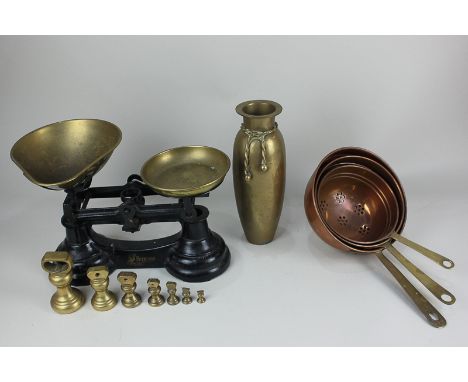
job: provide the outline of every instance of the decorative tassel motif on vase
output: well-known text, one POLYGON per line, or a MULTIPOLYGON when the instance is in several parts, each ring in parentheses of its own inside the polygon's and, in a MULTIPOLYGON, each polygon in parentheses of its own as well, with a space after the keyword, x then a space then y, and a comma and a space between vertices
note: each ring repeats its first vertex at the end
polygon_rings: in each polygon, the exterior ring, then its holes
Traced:
POLYGON ((281 113, 282 107, 277 102, 262 100, 255 100, 241 103, 236 108, 237 113, 243 116, 243 122, 235 140, 233 154, 233 172, 236 201, 241 223, 248 241, 254 244, 265 244, 273 240, 278 224, 281 213, 284 196, 286 162, 284 140, 274 117, 281 113))

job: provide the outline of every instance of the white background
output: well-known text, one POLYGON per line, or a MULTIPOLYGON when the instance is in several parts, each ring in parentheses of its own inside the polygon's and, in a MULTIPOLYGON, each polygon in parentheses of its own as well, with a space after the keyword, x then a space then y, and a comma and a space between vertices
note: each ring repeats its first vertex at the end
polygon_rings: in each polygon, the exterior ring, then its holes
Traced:
MULTIPOLYGON (((466 191, 468 127, 468 38, 462 37, 48 37, 4 37, 0 39, 0 102, 2 198, 3 204, 0 232, 3 249, 0 264, 2 313, 0 317, 0 345, 412 345, 467 345, 468 336, 465 329, 468 310, 466 284, 468 263, 464 255, 468 210, 466 191), (252 246, 245 241, 235 207, 231 173, 208 200, 199 200, 210 208, 209 226, 222 235, 232 252, 232 265, 224 275, 203 285, 209 301, 204 305, 151 308, 146 304, 129 311, 120 305, 108 313, 96 313, 89 304, 91 290, 83 287, 89 302, 74 315, 60 316, 51 312, 48 302, 53 290, 39 264, 44 252, 55 248, 65 235, 59 221, 64 194, 41 189, 28 182, 8 157, 11 146, 22 134, 48 123, 69 118, 102 118, 117 124, 123 130, 123 140, 104 169, 95 177, 94 185, 119 184, 155 152, 179 145, 200 144, 215 146, 229 154, 242 118, 233 111, 238 102, 256 98, 273 99, 285 108, 277 120, 286 140, 288 166, 286 200, 276 240, 266 246, 252 246), (406 236, 453 259, 457 267, 449 272, 408 249, 403 253, 457 296, 456 305, 446 306, 424 293, 447 319, 447 328, 436 330, 427 324, 412 303, 375 257, 344 254, 324 244, 309 228, 301 205, 305 184, 321 158, 331 150, 348 144, 372 149, 389 162, 400 177, 408 197, 406 236)), ((176 224, 147 226, 133 238, 148 238, 168 234, 177 229, 176 224)), ((158 277, 164 282, 171 279, 164 270, 139 270, 139 290, 146 300, 145 282, 148 277, 158 277)), ((118 238, 126 237, 118 227, 100 227, 100 231, 118 238)), ((118 291, 115 275, 111 276, 111 289, 118 291)))

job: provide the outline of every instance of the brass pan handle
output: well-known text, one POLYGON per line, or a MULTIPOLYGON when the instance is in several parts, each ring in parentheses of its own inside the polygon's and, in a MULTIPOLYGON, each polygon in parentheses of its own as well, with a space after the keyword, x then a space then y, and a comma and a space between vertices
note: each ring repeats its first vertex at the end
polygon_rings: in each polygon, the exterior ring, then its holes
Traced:
POLYGON ((423 314, 431 325, 435 327, 442 327, 446 326, 446 320, 434 307, 409 281, 383 254, 382 252, 378 252, 377 256, 379 259, 387 269, 395 278, 415 304, 423 314))
POLYGON ((449 305, 453 304, 456 300, 455 296, 440 285, 431 278, 416 266, 403 255, 394 247, 389 243, 386 248, 406 269, 410 272, 436 297, 442 302, 449 305))
POLYGON ((443 256, 424 247, 394 232, 391 236, 394 239, 411 248, 425 256, 434 261, 446 269, 452 269, 455 265, 453 261, 443 256))

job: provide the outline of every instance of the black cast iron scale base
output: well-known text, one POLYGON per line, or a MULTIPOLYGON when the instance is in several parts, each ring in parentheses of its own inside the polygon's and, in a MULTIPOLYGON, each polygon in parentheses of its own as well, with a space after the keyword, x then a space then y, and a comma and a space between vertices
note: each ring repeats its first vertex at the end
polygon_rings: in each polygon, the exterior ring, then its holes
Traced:
MULTIPOLYGON (((201 282, 211 280, 224 272, 230 264, 230 252, 223 239, 208 228, 207 219, 209 213, 206 207, 195 204, 195 197, 180 198, 177 203, 145 205, 145 196, 158 194, 145 184, 139 175, 131 175, 124 186, 90 187, 91 178, 67 191, 67 195, 63 205, 64 214, 61 221, 66 229, 66 239, 57 247, 58 251, 68 251, 74 260, 73 285, 86 285, 90 283, 85 273, 89 267, 97 265, 106 265, 111 272, 117 269, 140 268, 160 268, 165 267, 170 274, 179 279, 189 282, 201 282), (153 240, 133 241, 111 239, 95 232, 91 226, 99 224, 117 224, 122 226, 122 230, 128 232, 138 232, 142 224, 149 224, 156 222, 180 222, 182 231, 170 236, 153 240), (119 196, 122 202, 118 207, 87 208, 89 200, 95 198, 114 198, 119 196)), ((207 193, 196 197, 208 197, 207 193)))

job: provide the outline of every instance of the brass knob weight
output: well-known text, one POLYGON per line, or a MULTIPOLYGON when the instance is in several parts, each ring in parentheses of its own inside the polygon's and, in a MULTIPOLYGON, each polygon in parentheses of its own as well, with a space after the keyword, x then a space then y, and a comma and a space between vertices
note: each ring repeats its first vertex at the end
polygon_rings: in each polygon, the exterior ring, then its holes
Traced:
POLYGON ((133 272, 124 272, 119 273, 117 278, 121 285, 121 288, 124 293, 124 295, 121 300, 123 306, 127 308, 133 308, 139 306, 142 300, 140 295, 137 293, 135 291, 137 284, 136 285, 137 274, 133 272))
POLYGON ((46 252, 42 259, 41 263, 42 269, 49 274, 49 281, 58 289, 51 298, 50 303, 52 308, 56 313, 63 314, 73 313, 79 309, 85 302, 85 297, 81 291, 73 287, 71 287, 73 262, 69 252, 56 251, 58 252, 46 252))
POLYGON ((177 305, 180 301, 180 296, 179 298, 176 294, 177 289, 176 288, 176 282, 168 281, 166 284, 167 289, 168 293, 167 303, 170 305, 177 305))
POLYGON ((183 287, 182 290, 182 294, 183 298, 182 299, 182 303, 187 305, 192 303, 193 300, 190 294, 190 288, 183 287))
POLYGON ((94 309, 98 311, 106 311, 112 309, 117 303, 117 298, 114 293, 108 290, 109 282, 109 272, 107 266, 95 266, 89 268, 87 272, 87 277, 89 278, 91 287, 96 291, 92 298, 91 303, 94 309))
POLYGON ((150 296, 148 300, 149 305, 153 307, 158 307, 164 304, 165 302, 165 298, 161 295, 161 291, 160 280, 155 278, 151 278, 147 280, 148 290, 150 294, 150 296))

